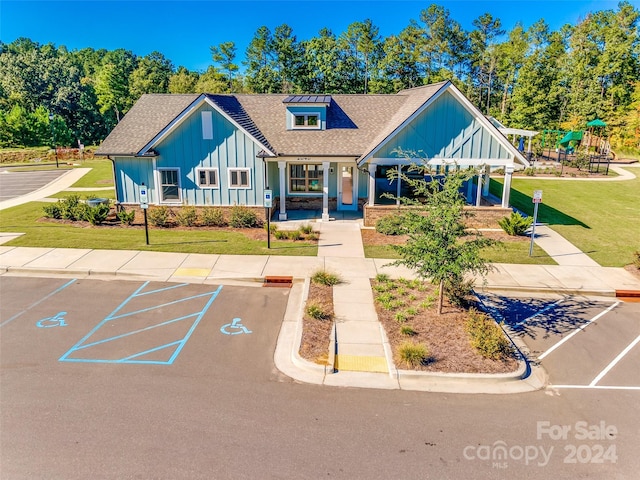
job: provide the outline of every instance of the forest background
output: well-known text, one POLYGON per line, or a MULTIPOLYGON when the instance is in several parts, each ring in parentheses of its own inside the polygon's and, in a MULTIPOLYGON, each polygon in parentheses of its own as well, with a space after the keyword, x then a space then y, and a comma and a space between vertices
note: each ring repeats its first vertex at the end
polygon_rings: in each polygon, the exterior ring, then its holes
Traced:
POLYGON ((613 150, 619 155, 640 155, 640 11, 625 0, 614 10, 594 11, 574 25, 567 24, 553 32, 543 18, 526 29, 518 24, 507 32, 499 19, 486 12, 473 21, 473 30, 464 30, 445 7, 432 3, 401 31, 383 38, 371 20, 356 21, 340 34, 322 28, 315 37, 299 41, 289 25, 259 27, 241 58, 233 41, 210 46, 212 64, 204 71, 194 71, 175 65, 158 50, 140 58, 127 49, 106 50, 89 47, 70 51, 63 45, 41 44, 24 37, 7 44, 0 41, 0 147, 22 147, 51 145, 54 130, 57 146, 98 145, 143 93, 249 93, 386 94, 443 80, 452 80, 485 114, 493 116, 509 127, 531 129, 583 129, 588 121, 599 118, 607 123, 613 150))

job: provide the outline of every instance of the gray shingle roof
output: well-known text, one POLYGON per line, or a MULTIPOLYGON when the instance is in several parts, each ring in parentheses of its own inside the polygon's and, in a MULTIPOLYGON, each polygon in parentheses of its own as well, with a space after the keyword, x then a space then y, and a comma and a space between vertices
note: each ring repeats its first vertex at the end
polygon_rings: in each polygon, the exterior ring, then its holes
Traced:
POLYGON ((96 151, 96 155, 135 155, 139 152, 164 128, 198 98, 199 94, 146 94, 141 96, 139 100, 116 126, 96 151))
MULTIPOLYGON (((277 154, 291 156, 344 156, 360 158, 369 153, 447 83, 440 83, 406 90, 394 95, 335 94, 327 97, 330 101, 327 111, 327 130, 286 130, 286 105, 284 101, 296 96, 276 94, 262 94, 209 95, 205 96, 258 141, 277 154)), ((96 153, 104 155, 135 155, 154 138, 157 134, 197 99, 200 95, 144 94, 100 146, 96 153)))

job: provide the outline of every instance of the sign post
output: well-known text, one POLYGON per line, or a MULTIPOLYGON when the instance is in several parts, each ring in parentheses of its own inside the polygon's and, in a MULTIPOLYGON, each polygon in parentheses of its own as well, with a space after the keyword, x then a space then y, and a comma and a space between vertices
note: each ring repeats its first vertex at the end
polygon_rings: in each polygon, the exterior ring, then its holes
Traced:
POLYGON ((533 195, 532 201, 534 204, 534 211, 532 227, 530 247, 529 252, 529 256, 532 257, 535 235, 535 228, 537 221, 538 207, 542 200, 542 190, 534 190, 533 195))
POLYGON ((267 225, 267 244, 269 250, 270 248, 270 210, 272 207, 272 201, 273 197, 272 194, 272 190, 266 189, 264 192, 264 200, 265 214, 267 225))
POLYGON ((147 218, 148 200, 147 188, 144 183, 142 183, 139 190, 140 200, 140 207, 143 211, 144 217, 145 235, 146 241, 146 245, 149 245, 148 222, 147 218))

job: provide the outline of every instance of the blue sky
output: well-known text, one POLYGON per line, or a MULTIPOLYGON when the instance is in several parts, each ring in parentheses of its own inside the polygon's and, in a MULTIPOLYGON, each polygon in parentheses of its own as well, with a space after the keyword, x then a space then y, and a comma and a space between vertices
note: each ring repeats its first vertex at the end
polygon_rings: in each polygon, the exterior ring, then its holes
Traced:
MULTIPOLYGON (((450 10, 452 17, 468 30, 472 29, 472 21, 486 11, 500 19, 508 31, 519 21, 526 27, 543 17, 554 30, 566 23, 574 23, 591 11, 617 8, 617 1, 603 0, 540 0, 536 1, 504 0, 451 0, 442 2, 403 0, 289 0, 282 1, 222 0, 171 1, 157 0, 132 1, 128 0, 82 0, 62 1, 0 0, 0 40, 9 43, 20 37, 27 37, 42 44, 51 42, 58 46, 64 45, 71 50, 87 47, 112 49, 125 48, 142 57, 157 49, 177 66, 183 65, 192 70, 204 71, 211 63, 209 47, 227 41, 235 41, 239 60, 243 59, 245 49, 258 27, 265 25, 272 30, 283 22, 289 25, 299 40, 314 37, 321 28, 328 27, 336 34, 343 32, 350 23, 370 18, 379 29, 382 36, 398 33, 432 3, 438 3, 450 10)), ((632 4, 638 8, 639 1, 633 0, 632 4)))

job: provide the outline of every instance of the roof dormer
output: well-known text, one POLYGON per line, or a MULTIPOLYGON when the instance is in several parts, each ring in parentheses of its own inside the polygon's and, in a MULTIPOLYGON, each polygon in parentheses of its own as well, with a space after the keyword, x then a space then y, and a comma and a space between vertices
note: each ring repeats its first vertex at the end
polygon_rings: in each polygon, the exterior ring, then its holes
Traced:
POLYGON ((331 95, 292 95, 285 98, 282 102, 286 105, 287 115, 286 122, 287 130, 326 130, 327 108, 331 102, 331 95))

